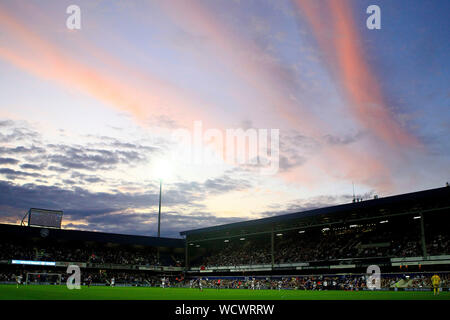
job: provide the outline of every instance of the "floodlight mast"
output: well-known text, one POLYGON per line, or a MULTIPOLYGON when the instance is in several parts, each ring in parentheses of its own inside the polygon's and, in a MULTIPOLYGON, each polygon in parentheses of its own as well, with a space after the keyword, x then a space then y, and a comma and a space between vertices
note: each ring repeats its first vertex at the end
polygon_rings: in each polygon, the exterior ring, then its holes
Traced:
POLYGON ((160 228, 161 212, 161 202, 162 186, 162 179, 158 179, 160 180, 160 187, 159 200, 159 204, 158 221, 158 239, 160 236, 160 228))
MULTIPOLYGON (((161 204, 162 186, 162 179, 160 177, 160 185, 159 202, 158 220, 158 233, 157 235, 159 239, 160 237, 160 230, 161 212, 161 204)), ((160 249, 158 245, 157 250, 157 259, 159 265, 160 259, 160 249)))

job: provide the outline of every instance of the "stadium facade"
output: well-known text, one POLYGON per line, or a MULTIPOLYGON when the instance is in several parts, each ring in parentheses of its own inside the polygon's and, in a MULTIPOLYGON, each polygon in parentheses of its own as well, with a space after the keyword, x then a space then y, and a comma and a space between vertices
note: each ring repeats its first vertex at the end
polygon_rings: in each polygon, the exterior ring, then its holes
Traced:
POLYGON ((437 270, 448 270, 450 263, 450 252, 448 246, 450 207, 450 187, 441 188, 363 201, 254 220, 180 232, 186 239, 186 259, 189 272, 214 274, 228 272, 236 274, 241 273, 267 273, 282 274, 288 272, 295 274, 317 272, 364 272, 369 265, 378 265, 387 271, 397 271, 402 268, 410 271, 437 270), (239 252, 240 248, 244 248, 243 259, 231 259, 229 264, 205 257, 217 255, 223 258, 223 252, 228 252, 235 257, 239 252), (259 250, 262 254, 253 258, 254 250, 259 250), (246 256, 250 257, 248 265, 244 263, 246 256), (300 251, 310 251, 310 255, 305 255, 300 251), (437 242, 439 246, 437 250, 433 245, 437 242))
POLYGON ((449 235, 450 187, 445 187, 400 195, 356 202, 260 219, 180 232, 182 239, 150 237, 36 227, 25 227, 0 224, 0 283, 11 281, 18 274, 38 274, 29 282, 45 282, 45 274, 63 274, 64 281, 67 265, 79 265, 83 273, 83 283, 89 278, 98 283, 108 283, 111 277, 119 278, 118 284, 155 286, 159 285, 161 277, 169 277, 174 284, 185 285, 189 279, 209 278, 240 279, 251 277, 287 277, 364 275, 369 265, 378 265, 383 273, 421 275, 440 271, 447 280, 450 264, 449 235))
POLYGON ((62 229, 20 226, 0 224, 0 282, 14 282, 17 275, 21 275, 24 281, 28 279, 27 274, 36 274, 39 278, 33 277, 32 282, 53 282, 46 278, 46 274, 61 274, 63 282, 67 277, 66 269, 70 265, 76 265, 80 267, 84 281, 90 276, 97 283, 108 284, 111 278, 118 274, 129 274, 123 282, 132 285, 152 285, 151 281, 156 281, 161 274, 170 275, 183 273, 184 239, 163 238, 94 232, 62 229))

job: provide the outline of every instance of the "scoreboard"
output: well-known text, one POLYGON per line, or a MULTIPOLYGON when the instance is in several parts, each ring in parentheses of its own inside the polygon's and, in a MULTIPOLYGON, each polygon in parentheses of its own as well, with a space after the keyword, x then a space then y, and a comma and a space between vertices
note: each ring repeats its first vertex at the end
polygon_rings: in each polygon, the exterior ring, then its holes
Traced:
POLYGON ((40 209, 36 208, 31 208, 28 212, 28 226, 50 227, 51 228, 61 228, 63 213, 63 211, 55 210, 40 209))

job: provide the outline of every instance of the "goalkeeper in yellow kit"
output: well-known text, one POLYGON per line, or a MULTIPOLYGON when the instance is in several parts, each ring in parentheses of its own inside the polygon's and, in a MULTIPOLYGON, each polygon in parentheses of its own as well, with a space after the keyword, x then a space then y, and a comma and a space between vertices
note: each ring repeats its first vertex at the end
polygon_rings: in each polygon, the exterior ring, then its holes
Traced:
POLYGON ((439 286, 441 281, 440 277, 436 274, 434 274, 431 278, 431 280, 433 288, 434 295, 439 295, 439 286))

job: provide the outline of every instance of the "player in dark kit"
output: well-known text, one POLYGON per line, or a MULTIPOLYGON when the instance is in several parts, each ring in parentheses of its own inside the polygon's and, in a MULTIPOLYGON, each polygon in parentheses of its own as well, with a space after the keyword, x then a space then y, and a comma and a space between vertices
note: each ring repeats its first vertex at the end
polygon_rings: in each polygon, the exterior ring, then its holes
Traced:
POLYGON ((89 275, 87 281, 87 285, 89 288, 92 282, 92 278, 91 275, 89 275))

